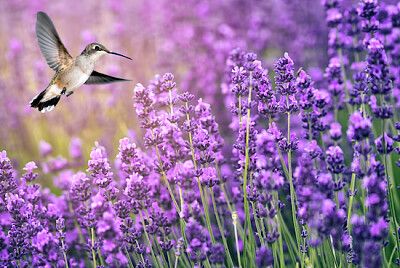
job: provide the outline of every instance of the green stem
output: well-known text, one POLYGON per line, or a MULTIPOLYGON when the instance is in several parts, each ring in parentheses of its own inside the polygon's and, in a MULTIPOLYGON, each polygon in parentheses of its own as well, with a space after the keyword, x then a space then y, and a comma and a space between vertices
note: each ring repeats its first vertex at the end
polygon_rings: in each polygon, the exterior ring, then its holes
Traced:
POLYGON ((225 249, 225 251, 227 255, 230 266, 230 267, 234 267, 234 266, 230 253, 226 239, 224 234, 224 230, 222 225, 221 224, 219 215, 215 200, 213 190, 214 189, 210 188, 212 200, 214 210, 217 222, 217 224, 219 228, 225 249))
POLYGON ((130 257, 130 255, 125 245, 124 249, 125 247, 126 254, 129 264, 130 267, 133 268, 134 268, 134 266, 130 257))
MULTIPOLYGON (((249 84, 248 105, 247 111, 246 130, 246 136, 245 159, 245 164, 243 174, 243 182, 244 200, 245 220, 244 237, 243 244, 243 248, 246 248, 247 238, 247 226, 249 229, 249 243, 251 243, 253 239, 254 241, 253 234, 253 233, 251 229, 249 206, 247 198, 247 179, 248 175, 249 155, 249 142, 250 120, 250 114, 251 110, 250 108, 252 88, 252 73, 250 70, 249 80, 249 84)), ((246 251, 244 249, 243 253, 244 255, 246 251)), ((253 249, 251 252, 253 253, 253 249)), ((251 247, 253 246, 252 244, 251 247)))
MULTIPOLYGON (((68 260, 67 259, 66 253, 67 252, 63 251, 63 254, 66 268, 69 268, 68 260)), ((61 239, 62 248, 64 249, 64 239, 61 239)))
POLYGON ((351 220, 352 206, 354 197, 355 185, 355 174, 353 171, 351 181, 351 194, 349 198, 349 204, 347 220, 347 224, 349 236, 351 236, 351 223, 350 218, 351 220))
POLYGON ((237 228, 237 222, 238 216, 235 210, 234 213, 232 215, 234 229, 235 237, 235 241, 237 256, 238 260, 239 268, 242 268, 241 264, 241 260, 240 253, 239 244, 237 228))
POLYGON ((143 226, 143 228, 147 242, 149 246, 153 261, 155 266, 158 267, 159 267, 158 262, 155 255, 154 254, 153 250, 148 234, 146 230, 145 222, 142 214, 142 211, 139 211, 140 216, 143 226))
MULTIPOLYGON (((297 220, 296 215, 295 198, 296 199, 295 195, 295 191, 293 183, 292 173, 291 156, 291 150, 289 150, 288 155, 288 170, 290 189, 291 204, 292 210, 292 215, 293 223, 295 228, 295 232, 299 253, 300 251, 300 241, 299 228, 297 220)), ((288 139, 288 144, 290 144, 290 120, 291 114, 289 111, 288 116, 288 136, 287 141, 288 139)), ((286 96, 287 100, 287 104, 289 102, 288 97, 289 96, 286 96)))
MULTIPOLYGON (((275 217, 276 224, 278 229, 278 233, 280 234, 278 238, 279 250, 279 258, 280 264, 279 262, 279 267, 285 267, 285 262, 283 248, 282 233, 281 226, 279 218, 280 218, 279 216, 281 213, 279 206, 277 209, 278 209, 277 215, 275 217)), ((279 196, 278 192, 276 192, 272 195, 274 196, 274 200, 276 200, 276 204, 278 204, 277 201, 279 200, 279 196)))
MULTIPOLYGON (((215 244, 215 239, 213 234, 212 231, 209 213, 208 208, 208 203, 206 203, 204 195, 199 176, 197 176, 197 180, 199 189, 200 191, 202 203, 205 214, 206 219, 206 223, 212 242, 212 244, 215 244)), ((194 152, 194 148, 193 145, 191 132, 189 130, 188 135, 189 133, 190 150, 191 148, 192 159, 194 166, 194 167, 197 172, 197 165, 194 152)), ((187 122, 190 127, 190 119, 189 114, 186 114, 187 118, 187 122)), ((186 101, 186 107, 188 110, 188 104, 186 101)))
POLYGON ((238 100, 239 104, 238 102, 238 107, 239 123, 239 127, 241 130, 242 126, 242 122, 241 107, 241 97, 243 96, 239 95, 238 100))
POLYGON ((92 251, 93 263, 93 267, 96 268, 97 268, 96 258, 96 254, 94 248, 93 250, 95 241, 94 231, 94 228, 92 227, 89 229, 91 230, 92 242, 92 251))

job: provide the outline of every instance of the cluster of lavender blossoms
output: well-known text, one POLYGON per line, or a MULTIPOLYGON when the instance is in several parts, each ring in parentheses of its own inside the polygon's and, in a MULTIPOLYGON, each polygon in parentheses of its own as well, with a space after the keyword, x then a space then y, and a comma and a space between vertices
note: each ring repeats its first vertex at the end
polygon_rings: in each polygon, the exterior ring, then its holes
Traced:
POLYGON ((287 52, 268 70, 263 63, 263 58, 238 48, 226 55, 225 73, 221 86, 230 126, 220 126, 215 118, 217 108, 191 93, 179 90, 172 74, 157 75, 147 86, 138 83, 133 90, 133 105, 140 127, 136 134, 120 139, 116 158, 99 143, 91 150, 86 171, 77 171, 84 158, 81 141, 77 138, 71 139, 69 160, 61 156, 52 157, 52 144, 42 141, 39 145, 41 160, 27 163, 20 174, 13 166, 5 151, 0 153, 0 267, 128 267, 132 268, 191 267, 379 267, 400 266, 399 182, 400 102, 400 5, 379 5, 376 0, 363 0, 356 6, 345 5, 344 1, 324 0, 322 4, 326 11, 326 23, 330 30, 328 55, 330 59, 322 79, 315 83, 309 72, 298 67, 287 52), (54 174, 54 185, 60 189, 56 195, 40 185, 42 174, 54 174))

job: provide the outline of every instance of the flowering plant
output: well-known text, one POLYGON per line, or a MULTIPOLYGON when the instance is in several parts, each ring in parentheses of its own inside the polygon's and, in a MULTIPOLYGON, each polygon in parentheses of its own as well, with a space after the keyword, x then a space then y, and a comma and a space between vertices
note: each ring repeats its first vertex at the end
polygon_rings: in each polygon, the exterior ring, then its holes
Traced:
MULTIPOLYGON (((116 156, 97 142, 91 152, 86 171, 78 171, 83 159, 80 139, 74 138, 70 144, 71 161, 60 156, 46 161, 27 162, 21 176, 14 168, 5 150, 0 153, 0 223, 0 265, 6 267, 307 267, 340 267, 350 265, 362 267, 400 266, 399 183, 400 124, 399 120, 400 60, 400 5, 378 5, 377 0, 362 0, 357 7, 347 6, 336 0, 323 0, 329 32, 329 63, 322 78, 315 82, 310 74, 296 65, 289 53, 284 53, 268 71, 262 57, 236 48, 226 55, 226 69, 220 84, 225 104, 229 103, 229 126, 219 125, 214 107, 190 91, 180 90, 171 72, 156 77, 146 86, 139 83, 133 89, 133 105, 142 133, 120 139, 116 156), (40 185, 41 174, 35 171, 39 168, 46 174, 56 174, 54 181, 60 192, 55 194, 40 185)), ((53 150, 50 143, 43 141, 39 144, 41 159, 49 158, 53 150)))

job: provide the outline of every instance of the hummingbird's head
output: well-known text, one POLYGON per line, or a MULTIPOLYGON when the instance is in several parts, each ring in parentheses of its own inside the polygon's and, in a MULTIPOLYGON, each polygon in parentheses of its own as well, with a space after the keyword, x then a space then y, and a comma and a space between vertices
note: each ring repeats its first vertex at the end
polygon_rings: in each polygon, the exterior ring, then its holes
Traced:
POLYGON ((113 52, 109 50, 104 46, 98 43, 91 43, 90 45, 89 43, 81 54, 91 59, 93 62, 97 62, 98 59, 102 56, 106 54, 112 54, 127 58, 131 60, 133 59, 118 53, 114 52, 113 52))

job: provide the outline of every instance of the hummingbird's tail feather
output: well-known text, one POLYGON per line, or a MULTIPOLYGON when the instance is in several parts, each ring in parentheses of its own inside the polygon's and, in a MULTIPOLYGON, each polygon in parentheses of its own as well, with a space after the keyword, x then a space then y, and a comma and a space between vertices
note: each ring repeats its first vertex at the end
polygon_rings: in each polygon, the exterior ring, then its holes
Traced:
POLYGON ((51 85, 36 96, 34 97, 30 103, 30 106, 34 108, 38 108, 39 111, 43 113, 46 112, 52 111, 59 101, 61 97, 62 93, 62 89, 61 91, 56 85, 51 85))

